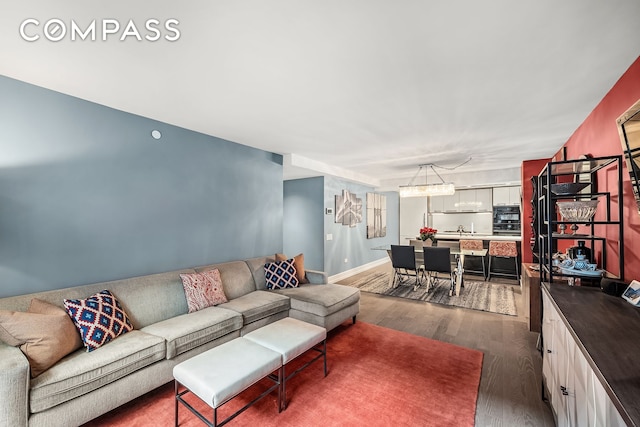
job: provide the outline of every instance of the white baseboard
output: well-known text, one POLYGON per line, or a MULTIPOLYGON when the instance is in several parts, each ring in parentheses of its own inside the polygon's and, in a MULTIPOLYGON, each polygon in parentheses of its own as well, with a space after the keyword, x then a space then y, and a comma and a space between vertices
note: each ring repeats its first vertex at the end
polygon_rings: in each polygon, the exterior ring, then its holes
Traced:
POLYGON ((389 258, 385 257, 351 269, 328 277, 329 283, 334 283, 341 280, 359 273, 386 263, 390 262, 389 258))

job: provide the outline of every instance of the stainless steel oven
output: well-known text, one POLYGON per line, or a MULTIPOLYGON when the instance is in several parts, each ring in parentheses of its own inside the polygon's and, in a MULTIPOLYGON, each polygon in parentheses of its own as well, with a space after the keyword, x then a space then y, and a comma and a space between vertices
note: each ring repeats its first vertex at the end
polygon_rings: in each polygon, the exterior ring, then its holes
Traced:
POLYGON ((520 235, 521 229, 521 218, 519 206, 493 206, 493 234, 520 235))

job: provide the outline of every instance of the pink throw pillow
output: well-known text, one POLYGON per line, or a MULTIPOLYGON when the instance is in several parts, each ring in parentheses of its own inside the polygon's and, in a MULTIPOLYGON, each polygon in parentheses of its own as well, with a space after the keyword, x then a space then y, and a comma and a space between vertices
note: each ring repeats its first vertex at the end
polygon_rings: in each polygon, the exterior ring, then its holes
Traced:
POLYGON ((214 269, 205 271, 201 273, 179 274, 182 280, 189 311, 191 313, 208 307, 217 305, 228 301, 224 292, 221 279, 220 274, 218 269, 214 269))

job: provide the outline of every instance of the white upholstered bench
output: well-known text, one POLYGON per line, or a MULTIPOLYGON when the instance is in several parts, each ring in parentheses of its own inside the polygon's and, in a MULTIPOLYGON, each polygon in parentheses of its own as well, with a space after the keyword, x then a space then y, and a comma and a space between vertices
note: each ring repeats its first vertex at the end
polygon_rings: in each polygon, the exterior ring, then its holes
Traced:
POLYGON ((326 349, 326 329, 321 327, 288 317, 277 321, 198 355, 175 366, 173 372, 175 383, 175 426, 178 427, 178 404, 182 403, 186 407, 208 426, 216 427, 224 425, 262 398, 277 388, 279 413, 286 407, 286 381, 320 358, 324 356, 324 375, 327 376, 326 349), (266 377, 270 378, 275 384, 236 412, 219 423, 217 419, 217 409, 258 381, 266 377), (213 409, 213 423, 181 397, 188 392, 192 392, 213 409), (286 375, 286 367, 288 363, 304 353, 312 349, 320 353, 290 374, 286 375), (185 390, 179 392, 179 384, 184 386, 185 390))
POLYGON ((178 402, 182 403, 186 407, 206 424, 213 427, 224 425, 262 398, 274 390, 278 389, 278 407, 281 412, 282 354, 243 338, 237 338, 176 365, 173 370, 175 382, 175 426, 178 426, 178 402), (217 411, 219 407, 258 381, 266 377, 271 379, 276 383, 235 413, 218 423, 217 411), (192 392, 213 409, 213 422, 211 422, 181 397, 188 392, 192 392), (179 393, 179 384, 183 385, 186 389, 179 393), (270 375, 277 370, 277 376, 270 375))
POLYGON ((286 406, 286 382, 295 375, 321 357, 324 357, 324 377, 327 373, 326 350, 326 338, 327 334, 325 328, 301 321, 293 318, 287 317, 246 334, 243 338, 250 340, 282 355, 282 371, 281 376, 282 387, 280 403, 283 411, 286 406), (286 374, 286 368, 287 364, 304 353, 312 349, 320 353, 293 372, 286 374))

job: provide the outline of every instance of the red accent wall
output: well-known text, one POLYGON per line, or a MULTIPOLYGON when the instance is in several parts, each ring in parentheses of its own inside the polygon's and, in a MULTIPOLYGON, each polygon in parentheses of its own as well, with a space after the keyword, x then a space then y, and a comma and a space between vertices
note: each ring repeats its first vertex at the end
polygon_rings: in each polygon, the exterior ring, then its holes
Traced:
MULTIPOLYGON (((566 149, 566 159, 575 159, 582 154, 590 154, 595 157, 622 154, 622 147, 616 122, 619 117, 640 98, 640 58, 639 56, 564 145, 566 149)), ((624 280, 629 281, 636 279, 640 280, 640 217, 633 194, 626 165, 623 165, 623 205, 624 227, 623 234, 624 262, 624 280)), ((618 231, 610 226, 595 232, 599 234, 603 234, 609 239, 607 248, 608 260, 605 269, 618 275, 619 254, 617 249, 618 231)), ((602 191, 611 191, 614 195, 617 191, 617 176, 611 168, 600 172, 598 176, 598 189, 602 191)), ((530 175, 539 173, 545 162, 536 172, 537 162, 523 162, 523 194, 526 187, 530 187, 530 175), (530 163, 525 174, 525 163, 530 163)), ((525 206, 523 210, 523 221, 527 226, 531 208, 525 206), (529 214, 524 210, 528 208, 529 214)), ((612 211, 617 212, 618 200, 612 200, 612 211)), ((523 235, 523 246, 529 246, 529 239, 523 235)))
POLYGON ((541 159, 537 160, 532 160, 524 161, 521 166, 522 194, 522 230, 521 253, 523 263, 529 263, 533 262, 533 256, 531 248, 531 241, 533 234, 530 224, 532 219, 532 208, 531 201, 533 189, 531 182, 531 177, 539 174, 542 169, 551 159, 541 159))

